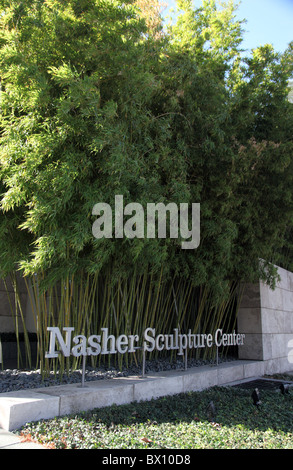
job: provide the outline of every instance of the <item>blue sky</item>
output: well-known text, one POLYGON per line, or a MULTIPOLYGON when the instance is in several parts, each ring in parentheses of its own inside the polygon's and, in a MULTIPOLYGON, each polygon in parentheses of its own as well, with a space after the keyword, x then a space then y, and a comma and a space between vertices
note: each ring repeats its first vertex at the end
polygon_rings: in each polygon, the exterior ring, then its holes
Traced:
MULTIPOLYGON (((241 19, 245 18, 247 22, 244 26, 245 31, 243 44, 243 48, 250 50, 259 46, 269 43, 273 45, 276 51, 280 52, 284 52, 289 42, 293 40, 293 0, 242 0, 237 15, 241 19)), ((163 0, 169 5, 164 12, 164 16, 168 12, 168 8, 174 6, 176 0, 163 0)), ((201 0, 194 0, 194 5, 197 7, 201 5, 201 0)))

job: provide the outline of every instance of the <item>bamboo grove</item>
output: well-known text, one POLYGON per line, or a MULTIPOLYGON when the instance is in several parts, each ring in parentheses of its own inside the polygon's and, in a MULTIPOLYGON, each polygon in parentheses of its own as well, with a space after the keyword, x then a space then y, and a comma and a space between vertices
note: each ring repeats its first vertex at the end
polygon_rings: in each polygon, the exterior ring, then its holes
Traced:
MULTIPOLYGON (((288 269, 292 268, 292 144, 293 116, 288 84, 292 74, 292 42, 282 55, 269 44, 247 52, 241 50, 245 22, 236 19, 236 6, 232 0, 218 7, 216 0, 204 0, 197 9, 191 0, 177 0, 177 15, 169 25, 161 19, 160 1, 78 0, 0 0, 0 71, 1 89, 0 122, 1 137, 0 158, 1 217, 0 222, 0 278, 14 286, 14 295, 8 294, 16 331, 23 331, 27 342, 27 360, 30 361, 30 349, 18 284, 20 278, 25 283, 38 339, 38 365, 44 373, 61 368, 68 371, 79 365, 76 360, 45 361, 44 353, 48 347, 47 326, 73 326, 88 336, 106 325, 114 334, 140 333, 146 325, 163 333, 178 328, 195 332, 215 331, 221 324, 234 328, 243 283, 262 279, 273 287, 277 277, 276 264, 288 269), (182 250, 179 241, 171 238, 95 239, 92 234, 93 206, 100 201, 112 205, 116 194, 123 195, 126 203, 200 203, 200 246, 194 250, 182 250)), ((125 361, 141 361, 139 350, 125 361)), ((123 358, 116 357, 120 367, 123 358)))
MULTIPOLYGON (((13 306, 14 299, 11 299, 11 313, 14 318, 16 332, 24 330, 26 350, 25 358, 19 354, 19 366, 40 367, 43 377, 51 371, 62 374, 81 367, 82 358, 65 358, 61 355, 56 359, 45 359, 45 352, 49 350, 49 338, 47 327, 58 326, 61 331, 63 327, 74 326, 76 331, 85 336, 95 334, 105 327, 109 329, 114 336, 136 334, 141 338, 146 327, 153 328, 161 334, 170 334, 176 327, 181 332, 190 332, 194 334, 206 332, 214 334, 218 328, 225 328, 232 332, 236 325, 236 314, 241 297, 241 289, 237 283, 231 284, 230 294, 220 301, 215 302, 211 292, 206 286, 194 287, 193 283, 178 279, 166 282, 161 275, 153 277, 147 273, 138 276, 134 271, 133 276, 113 283, 111 279, 111 269, 103 273, 92 275, 85 274, 77 281, 68 278, 44 291, 40 292, 43 274, 25 280, 34 320, 38 341, 37 362, 32 361, 28 333, 25 328, 24 314, 20 300, 17 277, 12 275, 17 307, 13 306)), ((141 345, 134 354, 109 356, 91 356, 91 367, 98 367, 101 361, 121 368, 134 362, 138 365, 142 363, 142 350, 141 345)), ((189 350, 188 355, 204 359, 216 358, 216 346, 212 348, 189 350)), ((175 351, 161 353, 155 351, 148 354, 148 358, 156 357, 168 354, 170 361, 177 359, 175 351)), ((227 353, 227 348, 221 348, 221 354, 227 353)))

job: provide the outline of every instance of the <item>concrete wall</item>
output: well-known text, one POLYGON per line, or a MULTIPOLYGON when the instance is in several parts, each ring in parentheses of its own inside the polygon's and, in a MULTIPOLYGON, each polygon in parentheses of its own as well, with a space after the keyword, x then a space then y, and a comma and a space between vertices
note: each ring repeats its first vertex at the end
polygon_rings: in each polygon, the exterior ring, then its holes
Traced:
POLYGON ((9 431, 13 431, 28 422, 76 413, 110 405, 114 403, 118 405, 135 401, 148 400, 159 397, 192 391, 197 391, 214 386, 221 386, 241 380, 246 380, 252 377, 263 375, 263 361, 234 361, 220 364, 216 366, 207 366, 191 368, 186 371, 179 370, 154 373, 144 377, 133 376, 85 382, 84 388, 79 384, 61 385, 36 389, 21 390, 12 392, 0 393, 0 427, 9 431))
POLYGON ((238 333, 245 333, 245 344, 239 348, 239 359, 260 360, 265 362, 265 373, 275 373, 293 370, 293 363, 290 363, 288 355, 290 351, 288 342, 293 339, 293 273, 280 268, 278 270, 281 279, 274 291, 263 283, 245 285, 243 296, 238 316, 238 333))
MULTIPOLYGON (((15 304, 15 299, 13 287, 11 282, 8 278, 6 281, 6 288, 3 280, 0 280, 0 333, 15 332, 15 323, 14 319, 16 311, 15 304)), ((24 281, 20 278, 18 281, 18 287, 20 295, 20 301, 21 305, 24 315, 26 315, 27 309, 27 292, 26 287, 24 281)), ((22 331, 22 323, 18 309, 17 315, 20 331, 22 331)))

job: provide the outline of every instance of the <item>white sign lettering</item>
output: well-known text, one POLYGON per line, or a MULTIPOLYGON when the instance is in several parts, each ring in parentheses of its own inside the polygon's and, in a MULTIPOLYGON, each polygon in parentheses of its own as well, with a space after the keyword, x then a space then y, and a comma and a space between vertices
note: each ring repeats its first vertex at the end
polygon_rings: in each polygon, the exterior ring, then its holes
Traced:
MULTIPOLYGON (((48 327, 47 329, 50 333, 49 351, 45 355, 46 358, 56 358, 61 353, 66 357, 72 355, 76 357, 83 356, 114 354, 118 353, 122 354, 135 352, 139 347, 139 336, 123 334, 117 337, 108 333, 108 328, 101 328, 101 335, 92 335, 87 338, 83 335, 77 335, 72 338, 74 327, 64 327, 65 337, 65 341, 58 327, 48 327), (60 349, 56 350, 57 343, 60 349)), ((217 329, 214 335, 210 334, 193 334, 190 329, 187 334, 181 334, 178 329, 174 329, 174 334, 156 334, 155 328, 146 328, 143 335, 142 350, 149 352, 156 350, 178 350, 178 355, 183 355, 186 349, 209 348, 216 344, 217 347, 224 346, 240 346, 244 344, 245 334, 241 334, 234 331, 231 333, 223 333, 222 329, 217 329)))

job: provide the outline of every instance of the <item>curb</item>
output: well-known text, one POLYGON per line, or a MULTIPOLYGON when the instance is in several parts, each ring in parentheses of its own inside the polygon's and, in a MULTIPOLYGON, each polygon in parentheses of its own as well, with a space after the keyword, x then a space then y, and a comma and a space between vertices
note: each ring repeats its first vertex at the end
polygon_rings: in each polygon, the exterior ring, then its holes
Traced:
POLYGON ((159 373, 154 373, 143 377, 131 376, 85 382, 83 386, 79 384, 60 385, 35 389, 28 389, 0 394, 0 426, 7 431, 14 431, 29 422, 52 418, 117 404, 118 405, 134 402, 144 401, 172 394, 184 393, 190 391, 199 391, 214 386, 221 386, 233 381, 263 375, 263 363, 256 361, 246 361, 240 360, 213 366, 196 367, 185 370, 166 371, 159 373))

